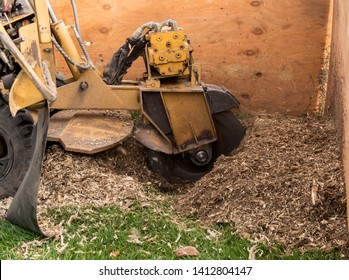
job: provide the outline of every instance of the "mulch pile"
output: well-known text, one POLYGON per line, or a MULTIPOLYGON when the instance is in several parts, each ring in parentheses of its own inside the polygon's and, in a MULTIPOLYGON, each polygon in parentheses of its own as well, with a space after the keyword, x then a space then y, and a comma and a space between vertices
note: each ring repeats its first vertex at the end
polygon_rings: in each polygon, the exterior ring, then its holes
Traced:
MULTIPOLYGON (((290 248, 307 249, 311 248, 326 249, 337 247, 348 253, 348 236, 346 226, 346 205, 345 192, 339 135, 332 120, 314 117, 298 118, 262 115, 246 122, 247 133, 240 147, 230 156, 219 158, 211 172, 194 184, 171 186, 162 179, 157 177, 147 169, 145 159, 145 149, 131 138, 125 141, 122 146, 93 156, 65 152, 58 144, 49 146, 46 153, 39 196, 39 212, 45 217, 46 208, 58 208, 67 205, 92 205, 99 206, 114 204, 126 209, 136 200, 142 203, 150 203, 165 199, 171 188, 175 201, 175 209, 182 215, 194 215, 204 223, 230 223, 235 231, 252 240, 270 243, 276 241, 290 248), (163 191, 165 195, 147 190, 153 186, 163 191)), ((11 199, 0 200, 0 216, 4 217, 11 199)))
POLYGON ((255 118, 248 126, 247 134, 241 145, 231 156, 219 158, 213 170, 185 192, 177 198, 176 207, 181 213, 194 215, 204 222, 213 223, 228 223, 232 225, 235 231, 250 239, 271 242, 277 241, 289 248, 299 248, 304 249, 315 248, 328 249, 336 247, 347 250, 349 244, 346 223, 346 204, 344 180, 341 158, 341 142, 333 120, 315 117, 297 118, 278 116, 268 116, 264 115, 255 118))

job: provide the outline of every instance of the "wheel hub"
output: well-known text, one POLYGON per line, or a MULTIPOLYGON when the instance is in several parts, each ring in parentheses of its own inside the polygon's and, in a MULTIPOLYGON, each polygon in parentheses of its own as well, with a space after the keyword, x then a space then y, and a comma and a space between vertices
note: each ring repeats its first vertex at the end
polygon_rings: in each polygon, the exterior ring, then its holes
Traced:
POLYGON ((195 156, 196 160, 203 163, 207 161, 208 157, 208 155, 206 151, 202 150, 198 152, 197 152, 195 156))
POLYGON ((203 166, 207 164, 211 161, 212 157, 212 147, 210 146, 205 146, 201 148, 190 152, 190 158, 192 162, 196 165, 201 166, 203 166))

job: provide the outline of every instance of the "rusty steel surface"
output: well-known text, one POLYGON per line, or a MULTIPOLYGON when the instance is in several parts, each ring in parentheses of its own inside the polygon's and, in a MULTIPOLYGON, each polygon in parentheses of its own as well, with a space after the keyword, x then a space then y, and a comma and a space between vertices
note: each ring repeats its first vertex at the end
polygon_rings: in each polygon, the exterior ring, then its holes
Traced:
POLYGON ((167 112, 168 117, 173 133, 175 144, 179 152, 186 151, 216 141, 216 133, 210 112, 203 92, 170 92, 162 92, 163 101, 167 112))
POLYGON ((131 134, 133 127, 133 123, 129 114, 123 111, 80 111, 64 110, 53 115, 50 120, 47 140, 60 142, 67 151, 79 152, 83 153, 92 154, 106 150, 116 146, 121 141, 131 134))
POLYGON ((152 125, 149 125, 137 124, 134 129, 133 134, 136 140, 146 147, 152 150, 160 152, 167 154, 172 154, 173 152, 172 144, 165 139, 152 125))

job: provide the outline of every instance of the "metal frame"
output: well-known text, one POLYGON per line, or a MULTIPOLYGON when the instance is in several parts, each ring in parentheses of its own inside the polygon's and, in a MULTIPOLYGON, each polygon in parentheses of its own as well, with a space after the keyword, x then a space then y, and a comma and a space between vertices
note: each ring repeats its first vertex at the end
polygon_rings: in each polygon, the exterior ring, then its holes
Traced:
MULTIPOLYGON (((51 101, 50 105, 52 109, 66 110, 70 109, 79 110, 132 110, 142 111, 144 122, 153 124, 153 129, 157 130, 167 143, 172 146, 171 153, 181 153, 216 141, 217 137, 209 106, 203 89, 200 85, 200 68, 196 65, 190 65, 189 74, 183 73, 190 79, 185 82, 178 80, 176 84, 168 85, 157 80, 150 79, 135 85, 123 84, 115 86, 108 85, 103 81, 101 73, 93 66, 81 39, 78 31, 74 29, 77 39, 86 58, 86 63, 81 58, 77 49, 64 22, 57 19, 48 1, 44 0, 33 0, 33 6, 36 11, 35 16, 35 22, 20 28, 24 34, 31 34, 21 45, 20 52, 2 26, 0 38, 3 43, 11 52, 21 66, 24 72, 18 75, 10 93, 10 105, 12 114, 25 107, 38 106, 46 100, 51 101), (160 117, 168 119, 173 134, 171 139, 161 131, 143 109, 142 102, 144 98, 143 92, 161 92, 162 104, 165 108, 165 113, 160 117), (68 83, 55 90, 50 73, 55 73, 56 69, 54 57, 53 44, 60 50, 67 62, 73 77, 68 83), (196 104, 192 108, 190 104, 196 104)), ((148 142, 141 138, 140 142, 148 142)), ((160 145, 156 150, 162 150, 160 145)), ((170 149, 166 148, 167 154, 170 149)))

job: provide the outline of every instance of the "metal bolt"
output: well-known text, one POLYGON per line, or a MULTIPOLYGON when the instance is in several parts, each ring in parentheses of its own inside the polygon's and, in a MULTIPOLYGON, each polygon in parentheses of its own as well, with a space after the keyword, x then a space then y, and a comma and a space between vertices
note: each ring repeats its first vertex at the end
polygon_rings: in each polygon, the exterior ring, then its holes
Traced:
POLYGON ((53 51, 52 50, 51 48, 46 48, 42 50, 44 51, 42 52, 49 54, 53 51))
POLYGON ((160 55, 162 56, 159 56, 159 60, 162 61, 164 61, 165 57, 164 59, 164 56, 160 55))
POLYGON ((179 35, 178 34, 174 34, 173 38, 176 39, 180 38, 179 37, 179 35))
POLYGON ((176 55, 175 55, 177 59, 180 59, 182 55, 180 54, 182 53, 176 53, 176 55))
POLYGON ((197 152, 195 156, 196 160, 197 160, 201 163, 203 163, 207 161, 208 159, 208 155, 206 151, 202 150, 198 152, 197 152))
POLYGON ((159 42, 162 41, 162 37, 160 36, 159 36, 155 39, 159 42))
POLYGON ((169 42, 167 42, 166 45, 166 47, 170 48, 171 47, 171 43, 169 42))
POLYGON ((80 83, 80 88, 82 91, 87 90, 89 86, 87 82, 84 81, 80 83))

